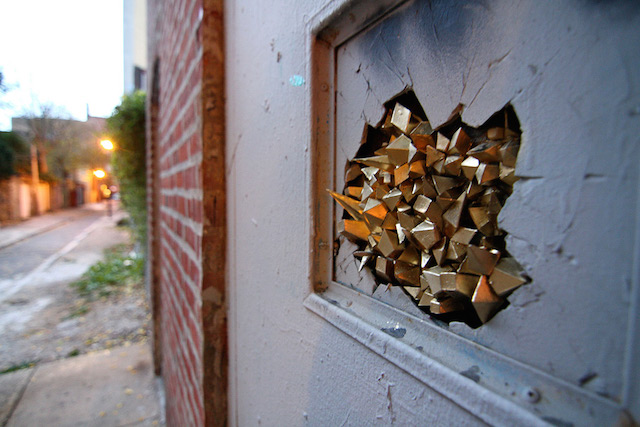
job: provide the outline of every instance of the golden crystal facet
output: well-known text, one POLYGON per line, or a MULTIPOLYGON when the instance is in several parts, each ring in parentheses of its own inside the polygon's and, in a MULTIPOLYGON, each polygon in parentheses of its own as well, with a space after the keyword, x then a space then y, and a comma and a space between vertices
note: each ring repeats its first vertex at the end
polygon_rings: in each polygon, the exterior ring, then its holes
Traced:
POLYGON ((486 276, 481 276, 471 299, 474 308, 481 322, 486 323, 493 315, 503 302, 501 298, 497 296, 491 287, 486 276))
POLYGON ((401 286, 417 305, 435 315, 449 313, 444 319, 463 320, 475 328, 478 324, 473 312, 482 323, 487 322, 504 303, 504 298, 528 280, 522 268, 505 249, 505 232, 498 227, 498 215, 517 178, 515 169, 521 136, 512 125, 514 114, 505 109, 503 114, 494 114, 489 124, 474 129, 461 123, 460 110, 456 110, 442 127, 434 130, 428 120, 422 120, 424 111, 415 112, 404 105, 416 105, 408 90, 384 105, 388 108, 378 128, 365 124, 357 157, 346 165, 344 194, 328 191, 350 217, 337 222, 338 232, 358 246, 359 268, 373 268, 377 283, 401 286), (504 116, 504 126, 499 122, 504 116))

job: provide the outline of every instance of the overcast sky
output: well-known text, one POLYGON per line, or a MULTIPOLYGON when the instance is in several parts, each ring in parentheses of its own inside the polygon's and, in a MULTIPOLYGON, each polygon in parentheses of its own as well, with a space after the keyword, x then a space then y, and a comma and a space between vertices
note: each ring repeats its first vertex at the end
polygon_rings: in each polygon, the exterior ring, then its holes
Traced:
POLYGON ((0 104, 10 104, 9 108, 0 108, 0 130, 10 130, 10 118, 30 108, 34 98, 42 103, 49 102, 64 108, 73 119, 86 120, 87 103, 91 116, 108 117, 119 102, 123 92, 123 35, 122 0, 0 0, 0 69, 4 75, 5 81, 12 89, 0 99, 0 104))

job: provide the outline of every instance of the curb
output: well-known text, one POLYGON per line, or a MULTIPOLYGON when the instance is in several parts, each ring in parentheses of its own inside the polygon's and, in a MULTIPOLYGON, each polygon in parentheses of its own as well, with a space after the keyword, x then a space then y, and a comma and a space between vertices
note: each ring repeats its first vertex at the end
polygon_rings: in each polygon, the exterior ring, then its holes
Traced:
POLYGON ((25 240, 37 235, 41 234, 59 227, 63 225, 70 220, 64 219, 59 221, 28 233, 24 235, 14 239, 7 242, 0 243, 0 250, 4 249, 25 240))

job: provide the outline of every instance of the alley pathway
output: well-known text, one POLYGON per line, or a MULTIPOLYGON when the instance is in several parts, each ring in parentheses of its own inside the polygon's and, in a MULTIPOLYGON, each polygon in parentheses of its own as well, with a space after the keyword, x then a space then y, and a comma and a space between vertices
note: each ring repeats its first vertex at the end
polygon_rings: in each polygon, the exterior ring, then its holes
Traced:
POLYGON ((119 208, 109 217, 104 203, 49 214, 0 228, 0 426, 41 425, 163 425, 146 335, 149 317, 143 286, 129 289, 124 293, 91 301, 83 300, 69 285, 93 264, 102 259, 104 250, 115 245, 129 245, 129 232, 116 224, 126 215, 119 208))

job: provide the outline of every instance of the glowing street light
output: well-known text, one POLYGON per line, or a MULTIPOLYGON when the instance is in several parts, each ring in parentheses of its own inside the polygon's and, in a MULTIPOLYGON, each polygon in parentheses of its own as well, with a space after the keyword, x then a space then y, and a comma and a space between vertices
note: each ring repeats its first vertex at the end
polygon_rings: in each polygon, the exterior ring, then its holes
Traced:
POLYGON ((106 176, 106 172, 104 170, 100 169, 97 169, 93 171, 93 175, 98 178, 101 179, 105 177, 106 176))
POLYGON ((109 140, 105 139, 105 140, 100 141, 101 146, 106 150, 108 150, 110 151, 114 149, 114 144, 109 140))

